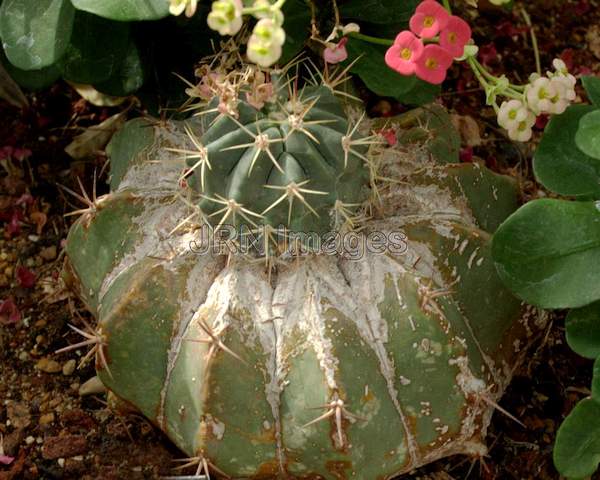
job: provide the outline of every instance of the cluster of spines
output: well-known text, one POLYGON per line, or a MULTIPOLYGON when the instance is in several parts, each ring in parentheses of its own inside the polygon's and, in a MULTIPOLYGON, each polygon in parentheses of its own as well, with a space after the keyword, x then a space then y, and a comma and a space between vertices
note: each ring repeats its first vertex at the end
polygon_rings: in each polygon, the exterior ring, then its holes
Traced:
MULTIPOLYGON (((184 199, 193 212, 175 228, 180 229, 189 222, 207 224, 213 228, 218 229, 227 223, 240 219, 250 227, 250 232, 254 234, 260 231, 266 244, 264 252, 267 261, 271 255, 281 253, 280 245, 282 241, 280 229, 276 231, 265 219, 265 215, 278 206, 287 202, 288 206, 287 220, 290 225, 294 203, 302 204, 307 211, 318 218, 319 214, 312 204, 314 198, 331 194, 326 191, 310 188, 310 179, 297 182, 292 181, 282 185, 263 185, 264 188, 281 192, 272 203, 260 211, 256 211, 235 199, 216 194, 212 195, 198 194, 201 199, 213 205, 214 210, 208 213, 189 199, 184 199)), ((270 138, 260 130, 260 121, 256 123, 256 132, 251 131, 233 115, 214 106, 214 101, 191 106, 187 109, 199 110, 194 116, 216 115, 209 123, 209 127, 225 115, 250 137, 252 141, 224 148, 223 151, 247 148, 255 148, 248 175, 251 173, 260 154, 264 152, 278 172, 285 172, 271 151, 272 144, 286 141, 292 134, 301 133, 317 145, 319 140, 305 127, 329 123, 333 120, 305 120, 306 116, 320 99, 316 96, 307 100, 302 99, 304 89, 298 89, 298 62, 295 62, 296 74, 277 86, 276 104, 285 120, 269 120, 275 123, 287 123, 291 128, 284 137, 270 138), (283 89, 287 90, 287 102, 283 105, 279 94, 283 89)), ((377 156, 370 157, 366 152, 369 148, 381 146, 385 143, 380 135, 371 133, 363 137, 358 137, 359 128, 365 117, 364 112, 352 125, 349 121, 347 130, 341 138, 341 146, 344 156, 345 168, 351 155, 359 158, 368 170, 371 195, 365 202, 345 202, 336 198, 330 212, 334 228, 341 230, 353 230, 358 228, 366 217, 365 213, 378 197, 378 186, 389 179, 380 176, 377 156)), ((184 122, 184 130, 191 144, 191 149, 173 148, 172 152, 183 155, 190 165, 183 173, 180 179, 181 184, 194 173, 198 175, 201 188, 205 187, 206 177, 213 167, 206 147, 188 124, 184 122)), ((340 73, 322 74, 316 69, 308 68, 310 76, 306 83, 314 87, 324 86, 334 94, 355 98, 337 87, 346 83, 348 67, 340 73)), ((234 73, 230 79, 238 96, 248 76, 234 73)))

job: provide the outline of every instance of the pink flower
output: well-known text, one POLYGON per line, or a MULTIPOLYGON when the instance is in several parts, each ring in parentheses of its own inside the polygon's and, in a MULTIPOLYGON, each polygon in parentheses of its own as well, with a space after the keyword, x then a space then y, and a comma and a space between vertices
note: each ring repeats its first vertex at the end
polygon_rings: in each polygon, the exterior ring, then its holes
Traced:
POLYGON ((440 32, 440 46, 448 51, 454 58, 461 57, 464 53, 464 48, 471 37, 471 29, 467 22, 456 16, 451 16, 448 20, 446 27, 440 32))
POLYGON ((446 76, 447 71, 453 61, 453 56, 443 48, 438 45, 430 44, 425 46, 422 53, 417 59, 415 63, 415 74, 421 79, 432 84, 439 84, 443 82, 446 76))
POLYGON ((348 37, 344 37, 336 44, 331 44, 325 49, 323 53, 324 59, 327 63, 334 64, 340 63, 348 58, 348 54, 346 49, 346 45, 348 41, 348 37))
POLYGON ((449 18, 449 14, 442 5, 441 5, 434 0, 425 0, 416 8, 415 13, 410 20, 410 29, 417 35, 423 38, 431 38, 437 35, 441 30, 445 28, 449 18))
POLYGON ((386 64, 392 69, 403 75, 411 75, 415 73, 415 60, 422 54, 424 47, 421 41, 414 34, 409 31, 402 31, 396 38, 393 45, 387 51, 385 55, 386 64))
POLYGON ((0 463, 4 465, 10 465, 15 459, 16 458, 9 456, 5 455, 1 454, 3 455, 0 455, 0 463))

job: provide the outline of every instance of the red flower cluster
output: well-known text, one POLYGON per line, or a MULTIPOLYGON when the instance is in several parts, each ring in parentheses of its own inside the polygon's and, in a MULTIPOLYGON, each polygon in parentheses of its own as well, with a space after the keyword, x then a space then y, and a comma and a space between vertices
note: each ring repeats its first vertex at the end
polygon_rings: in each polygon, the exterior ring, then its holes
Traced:
POLYGON ((417 8, 410 21, 410 30, 400 32, 393 44, 386 53, 385 60, 388 66, 402 75, 410 75, 415 74, 423 80, 433 84, 441 84, 445 78, 447 71, 454 59, 463 55, 465 46, 471 37, 471 30, 468 24, 462 19, 456 16, 451 16, 442 5, 433 0, 424 0, 417 8), (431 43, 424 44, 422 40, 435 38, 440 44, 431 43))

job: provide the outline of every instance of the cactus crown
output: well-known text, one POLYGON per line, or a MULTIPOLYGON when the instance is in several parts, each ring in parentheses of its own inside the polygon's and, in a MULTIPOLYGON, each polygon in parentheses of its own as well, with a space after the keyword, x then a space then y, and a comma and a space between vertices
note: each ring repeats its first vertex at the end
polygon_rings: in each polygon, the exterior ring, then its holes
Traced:
POLYGON ((350 125, 341 103, 327 86, 308 86, 298 91, 289 87, 290 82, 274 89, 276 93, 258 108, 239 97, 234 112, 223 113, 223 109, 218 107, 219 99, 214 98, 202 112, 204 135, 198 137, 188 124, 186 130, 194 145, 194 152, 187 152, 188 165, 192 171, 188 184, 199 194, 199 206, 207 222, 216 227, 231 225, 264 234, 268 228, 322 235, 339 228, 368 196, 369 175, 365 155, 368 145, 375 139, 357 139, 357 125, 350 125))

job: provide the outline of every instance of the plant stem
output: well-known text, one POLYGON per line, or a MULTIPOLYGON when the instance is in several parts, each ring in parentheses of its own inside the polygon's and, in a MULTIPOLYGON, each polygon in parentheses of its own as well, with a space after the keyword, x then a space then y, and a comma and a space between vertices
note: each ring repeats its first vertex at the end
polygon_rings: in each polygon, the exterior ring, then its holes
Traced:
POLYGON ((540 75, 542 74, 540 56, 538 44, 536 34, 529 15, 523 7, 521 12, 527 26, 529 27, 531 36, 532 46, 534 53, 535 60, 536 66, 536 72, 540 75))
POLYGON ((446 10, 451 14, 452 12, 451 6, 450 5, 449 0, 443 0, 443 4, 446 10))
POLYGON ((490 74, 476 58, 472 58, 474 63, 477 67, 480 72, 488 79, 495 82, 497 79, 496 77, 490 74))
MULTIPOLYGON (((525 87, 521 85, 517 85, 509 83, 508 87, 506 91, 507 95, 512 98, 520 99, 525 89, 525 87)), ((498 83, 498 78, 488 72, 487 70, 477 59, 473 58, 473 63, 477 68, 482 75, 492 83, 498 83)))
POLYGON ((467 61, 479 82, 486 90, 489 86, 488 82, 486 80, 479 69, 477 60, 472 57, 468 57, 467 61))
POLYGON ((356 32, 352 32, 347 34, 349 35, 347 36, 375 44, 388 46, 392 46, 394 42, 393 40, 385 39, 380 38, 371 36, 356 32))

